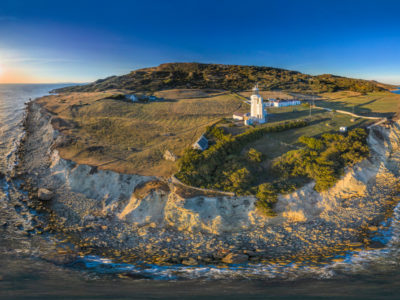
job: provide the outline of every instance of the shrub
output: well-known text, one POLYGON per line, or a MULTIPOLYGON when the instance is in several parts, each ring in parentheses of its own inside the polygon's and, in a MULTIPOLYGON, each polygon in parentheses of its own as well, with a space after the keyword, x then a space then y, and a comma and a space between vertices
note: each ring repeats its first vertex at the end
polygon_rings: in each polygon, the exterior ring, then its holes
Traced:
POLYGON ((262 161, 262 157, 263 157, 262 153, 253 148, 251 148, 247 153, 247 157, 250 161, 254 162, 258 162, 258 163, 262 161))
POLYGON ((247 190, 250 185, 251 181, 251 173, 245 168, 241 168, 230 173, 228 172, 224 172, 224 175, 228 177, 227 178, 228 181, 226 185, 229 190, 242 194, 247 190))
POLYGON ((351 131, 345 136, 338 134, 325 134, 320 138, 300 137, 299 140, 305 147, 301 149, 288 152, 275 162, 273 169, 280 175, 282 179, 287 179, 297 177, 307 177, 316 181, 315 190, 320 191, 326 190, 334 185, 344 170, 344 166, 351 166, 367 157, 369 152, 366 140, 367 134, 365 130, 359 128, 351 131))
POLYGON ((262 202, 263 206, 265 206, 271 208, 276 203, 278 198, 276 189, 275 189, 271 183, 263 183, 258 186, 257 191, 256 197, 257 197, 259 202, 262 202))

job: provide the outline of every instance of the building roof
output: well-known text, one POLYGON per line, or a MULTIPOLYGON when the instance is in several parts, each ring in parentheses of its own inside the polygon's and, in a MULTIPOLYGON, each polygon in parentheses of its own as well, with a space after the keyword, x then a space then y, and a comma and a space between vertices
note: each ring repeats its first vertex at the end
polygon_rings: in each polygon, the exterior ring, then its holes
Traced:
POLYGON ((208 142, 207 138, 203 135, 194 143, 194 146, 198 146, 199 147, 203 150, 207 149, 208 147, 208 142))
POLYGON ((301 100, 293 99, 281 99, 277 100, 272 100, 275 102, 279 102, 277 103, 282 102, 288 102, 299 101, 301 100))

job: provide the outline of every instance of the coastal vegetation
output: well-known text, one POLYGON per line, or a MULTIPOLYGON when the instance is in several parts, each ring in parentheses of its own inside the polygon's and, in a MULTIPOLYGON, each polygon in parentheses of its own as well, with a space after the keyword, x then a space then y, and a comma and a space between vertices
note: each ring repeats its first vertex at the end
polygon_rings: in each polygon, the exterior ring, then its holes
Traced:
POLYGON ((208 127, 207 136, 215 142, 210 148, 202 152, 192 149, 187 149, 179 162, 180 171, 175 176, 186 184, 199 187, 234 192, 239 195, 246 195, 255 194, 258 199, 257 206, 267 214, 271 214, 271 208, 277 200, 278 193, 288 193, 310 181, 315 181, 315 190, 320 192, 329 188, 340 178, 346 166, 351 166, 368 156, 369 150, 366 142, 367 132, 361 128, 352 129, 348 134, 323 133, 320 137, 312 137, 302 136, 298 139, 299 149, 289 151, 276 158, 268 165, 263 165, 264 155, 252 147, 243 154, 243 149, 250 143, 260 139, 265 135, 282 132, 308 126, 310 124, 303 120, 299 120, 272 126, 256 128, 235 136, 225 133, 221 127, 208 127))
POLYGON ((255 180, 254 173, 262 159, 262 154, 254 149, 250 149, 245 158, 240 154, 243 148, 250 143, 259 139, 268 133, 273 132, 279 132, 291 129, 303 127, 308 125, 307 121, 301 120, 284 123, 272 126, 260 127, 248 130, 241 134, 234 136, 230 134, 225 134, 222 128, 213 126, 207 129, 207 137, 214 141, 214 145, 202 152, 190 148, 186 150, 179 163, 180 171, 175 175, 178 179, 187 184, 204 188, 217 189, 233 192, 240 194, 250 194, 252 185, 255 180))
POLYGON ((279 179, 278 185, 284 182, 290 182, 294 179, 299 178, 308 178, 315 181, 315 190, 320 192, 332 187, 334 184, 343 173, 345 166, 351 166, 367 157, 369 153, 369 149, 366 140, 367 134, 365 130, 360 127, 349 132, 347 135, 326 133, 319 138, 308 137, 304 136, 300 137, 298 141, 302 144, 302 148, 288 152, 275 161, 272 168, 275 174, 277 174, 279 179))
POLYGON ((346 90, 364 93, 389 90, 394 86, 386 85, 373 81, 348 78, 327 74, 315 76, 305 74, 295 71, 269 67, 213 64, 191 63, 166 63, 155 67, 136 70, 122 76, 114 76, 99 80, 91 84, 58 89, 57 92, 87 92, 106 91, 112 89, 124 89, 139 92, 154 92, 169 89, 218 89, 232 91, 242 91, 250 89, 257 81, 261 90, 285 90, 295 92, 312 92, 316 93, 331 92, 346 90))

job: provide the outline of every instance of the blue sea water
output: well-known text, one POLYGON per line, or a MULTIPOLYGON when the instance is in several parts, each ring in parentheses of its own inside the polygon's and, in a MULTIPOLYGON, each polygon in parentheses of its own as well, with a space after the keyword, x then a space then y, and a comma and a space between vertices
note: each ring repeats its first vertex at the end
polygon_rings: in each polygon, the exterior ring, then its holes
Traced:
POLYGON ((392 91, 393 93, 400 94, 400 88, 397 90, 392 91))
POLYGON ((37 213, 28 209, 23 201, 24 195, 20 188, 20 182, 11 180, 8 176, 16 162, 15 151, 24 132, 21 125, 24 117, 25 102, 48 93, 59 85, 0 85, 0 175, 0 206, 0 299, 174 299, 335 299, 339 298, 352 299, 400 299, 400 209, 397 207, 392 218, 384 222, 382 227, 374 238, 386 246, 381 249, 342 253, 330 261, 321 263, 304 263, 241 265, 229 267, 203 266, 188 267, 180 265, 170 266, 161 266, 155 265, 139 266, 114 262, 111 258, 88 256, 66 264, 60 263, 48 257, 56 255, 53 246, 56 235, 23 234, 19 227, 29 225, 29 216, 37 213))

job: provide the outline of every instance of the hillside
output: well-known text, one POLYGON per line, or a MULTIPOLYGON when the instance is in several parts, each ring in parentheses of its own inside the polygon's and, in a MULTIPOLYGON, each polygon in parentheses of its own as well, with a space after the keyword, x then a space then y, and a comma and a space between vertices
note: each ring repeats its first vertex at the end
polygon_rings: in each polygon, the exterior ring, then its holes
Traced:
POLYGON ((234 91, 241 91, 249 89, 258 81, 261 90, 283 90, 296 92, 332 92, 346 90, 361 92, 369 92, 389 90, 395 87, 373 81, 354 79, 327 74, 315 76, 305 74, 295 71, 269 67, 213 64, 189 63, 167 63, 154 67, 141 69, 133 71, 128 74, 120 76, 114 76, 98 80, 90 84, 79 86, 68 87, 56 90, 56 92, 93 92, 104 91, 112 89, 123 89, 138 92, 152 92, 169 89, 218 89, 234 91))

